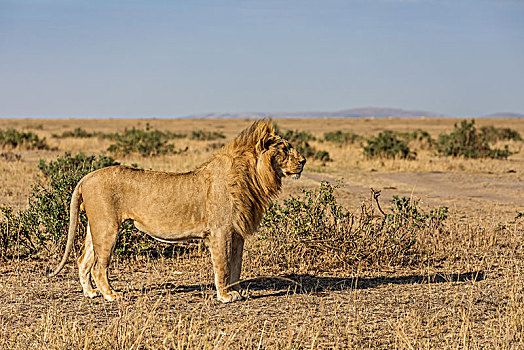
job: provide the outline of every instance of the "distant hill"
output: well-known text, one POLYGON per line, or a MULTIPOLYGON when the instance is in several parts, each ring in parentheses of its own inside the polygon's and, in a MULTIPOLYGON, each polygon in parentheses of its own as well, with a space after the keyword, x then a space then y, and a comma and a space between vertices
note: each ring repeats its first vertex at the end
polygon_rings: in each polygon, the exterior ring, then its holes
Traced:
POLYGON ((356 108, 333 112, 313 113, 309 113, 314 117, 327 117, 350 118, 360 118, 364 117, 371 118, 385 118, 389 117, 408 118, 418 118, 422 117, 433 118, 439 118, 446 117, 445 115, 438 113, 414 110, 408 110, 392 108, 380 108, 368 107, 366 108, 356 108))
POLYGON ((248 119, 263 118, 269 116, 276 118, 386 118, 390 117, 397 118, 479 118, 501 118, 511 119, 524 118, 524 114, 505 112, 474 116, 465 116, 460 117, 427 111, 415 110, 407 110, 396 108, 388 108, 367 107, 363 108, 356 108, 337 111, 298 112, 290 112, 268 113, 258 112, 236 113, 212 113, 189 115, 182 118, 211 119, 248 119))
POLYGON ((482 116, 479 118, 491 118, 496 119, 494 118, 507 119, 511 119, 524 118, 524 114, 514 113, 506 112, 503 112, 499 113, 495 113, 487 115, 482 116))
POLYGON ((433 118, 454 117, 452 116, 448 116, 438 113, 423 111, 398 109, 394 108, 380 108, 369 107, 365 108, 357 108, 331 112, 311 112, 269 113, 254 112, 250 113, 214 113, 190 115, 188 118, 214 118, 212 119, 221 118, 233 119, 236 118, 261 118, 270 115, 274 118, 385 118, 389 117, 406 118, 421 118, 419 117, 433 118))

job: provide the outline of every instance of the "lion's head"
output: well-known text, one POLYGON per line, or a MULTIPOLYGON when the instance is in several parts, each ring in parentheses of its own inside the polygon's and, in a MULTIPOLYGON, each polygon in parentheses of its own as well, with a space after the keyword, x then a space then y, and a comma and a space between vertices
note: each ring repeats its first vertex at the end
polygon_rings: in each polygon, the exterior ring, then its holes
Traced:
POLYGON ((277 176, 282 177, 287 176, 295 179, 299 179, 307 159, 299 153, 291 144, 289 141, 283 138, 275 132, 274 126, 270 120, 262 120, 253 124, 254 134, 259 138, 256 144, 256 153, 263 163, 270 164, 277 176), (259 131, 258 136, 257 131, 259 131))
POLYGON ((299 178, 307 159, 299 153, 291 144, 290 142, 276 133, 273 123, 268 119, 263 119, 255 122, 249 127, 240 133, 230 146, 232 150, 240 153, 245 152, 250 153, 250 150, 254 150, 254 155, 257 159, 257 166, 259 173, 267 172, 271 172, 279 178, 286 177, 290 177, 295 179, 299 178))
POLYGON ((271 163, 274 170, 281 176, 290 177, 294 179, 299 179, 303 170, 304 166, 306 162, 306 158, 303 156, 286 140, 277 135, 273 139, 272 143, 268 147, 268 152, 271 157, 271 163))

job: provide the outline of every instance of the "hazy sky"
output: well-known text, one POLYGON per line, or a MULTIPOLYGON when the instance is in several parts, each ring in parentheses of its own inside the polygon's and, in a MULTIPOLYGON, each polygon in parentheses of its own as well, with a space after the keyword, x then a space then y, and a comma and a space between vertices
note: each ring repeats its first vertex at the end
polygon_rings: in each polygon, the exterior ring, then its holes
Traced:
POLYGON ((460 116, 472 116, 502 111, 524 113, 524 0, 374 0, 316 1, 266 0, 262 1, 76 0, 0 0, 0 116, 175 116, 211 112, 231 112, 328 111, 367 106, 420 109, 460 116))

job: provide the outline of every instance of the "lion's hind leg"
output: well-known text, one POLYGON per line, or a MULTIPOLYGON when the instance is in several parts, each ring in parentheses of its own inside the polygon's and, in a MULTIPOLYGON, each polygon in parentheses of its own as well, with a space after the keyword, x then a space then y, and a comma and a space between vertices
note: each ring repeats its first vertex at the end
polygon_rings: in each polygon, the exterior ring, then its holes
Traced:
POLYGON ((122 293, 115 292, 111 287, 108 280, 108 268, 113 250, 115 246, 119 227, 119 223, 116 221, 111 221, 104 217, 105 220, 93 220, 91 224, 93 249, 94 251, 94 264, 91 270, 92 276, 98 289, 106 301, 112 301, 121 296, 122 293))
POLYGON ((94 264, 94 252, 93 248, 92 237, 89 223, 88 223, 86 236, 83 251, 77 261, 78 262, 79 272, 80 281, 82 286, 84 295, 91 298, 95 297, 98 293, 98 290, 93 288, 91 280, 91 270, 94 264))

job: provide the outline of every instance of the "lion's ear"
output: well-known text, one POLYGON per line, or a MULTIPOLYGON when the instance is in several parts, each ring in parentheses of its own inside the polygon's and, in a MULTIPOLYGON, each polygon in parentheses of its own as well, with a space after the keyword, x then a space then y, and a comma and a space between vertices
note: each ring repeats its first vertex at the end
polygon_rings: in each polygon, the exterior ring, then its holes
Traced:
POLYGON ((275 138, 266 136, 267 137, 264 137, 258 141, 255 148, 257 153, 261 153, 265 151, 269 150, 270 146, 274 143, 274 139, 275 138))

